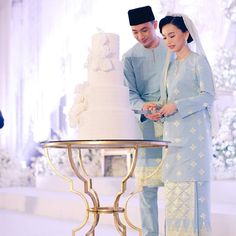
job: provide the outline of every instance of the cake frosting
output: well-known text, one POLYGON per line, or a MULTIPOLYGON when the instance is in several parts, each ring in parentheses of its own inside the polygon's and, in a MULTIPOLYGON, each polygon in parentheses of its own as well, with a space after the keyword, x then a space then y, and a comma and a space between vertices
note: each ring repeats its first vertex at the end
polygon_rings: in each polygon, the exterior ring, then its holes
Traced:
POLYGON ((131 109, 129 101, 129 93, 128 89, 124 84, 124 79, 122 63, 119 58, 119 35, 108 33, 98 33, 92 36, 92 46, 88 58, 88 81, 76 88, 74 102, 69 114, 70 122, 70 126, 77 129, 76 135, 78 139, 87 140, 110 139, 142 139, 142 135, 140 130, 139 125, 134 113, 131 109))

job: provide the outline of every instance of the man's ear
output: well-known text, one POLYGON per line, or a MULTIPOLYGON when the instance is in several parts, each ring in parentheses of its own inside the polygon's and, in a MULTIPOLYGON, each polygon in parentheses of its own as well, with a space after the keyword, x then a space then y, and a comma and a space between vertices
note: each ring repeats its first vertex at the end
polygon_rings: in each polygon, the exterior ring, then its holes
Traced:
POLYGON ((157 20, 154 20, 153 25, 154 25, 154 29, 157 29, 158 25, 158 24, 157 20))

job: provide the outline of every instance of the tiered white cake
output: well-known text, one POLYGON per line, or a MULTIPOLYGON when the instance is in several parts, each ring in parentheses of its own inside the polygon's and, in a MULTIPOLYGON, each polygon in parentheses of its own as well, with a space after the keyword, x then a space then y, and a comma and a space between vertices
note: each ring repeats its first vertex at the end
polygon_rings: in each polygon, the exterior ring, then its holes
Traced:
POLYGON ((83 140, 112 139, 142 139, 142 135, 136 118, 133 111, 130 108, 128 88, 124 86, 124 80, 122 64, 119 58, 119 35, 108 33, 97 33, 92 38, 92 46, 88 61, 88 82, 78 87, 75 94, 75 100, 70 112, 70 126, 78 128, 78 138, 83 140))

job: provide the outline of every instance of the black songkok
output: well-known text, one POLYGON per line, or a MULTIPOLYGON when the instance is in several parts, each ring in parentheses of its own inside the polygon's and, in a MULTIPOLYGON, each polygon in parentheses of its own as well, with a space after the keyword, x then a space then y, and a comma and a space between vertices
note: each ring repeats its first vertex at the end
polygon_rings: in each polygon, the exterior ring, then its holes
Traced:
POLYGON ((132 26, 141 24, 155 20, 154 13, 153 15, 152 8, 150 6, 146 6, 144 7, 143 7, 132 9, 128 11, 129 21, 130 25, 132 26))

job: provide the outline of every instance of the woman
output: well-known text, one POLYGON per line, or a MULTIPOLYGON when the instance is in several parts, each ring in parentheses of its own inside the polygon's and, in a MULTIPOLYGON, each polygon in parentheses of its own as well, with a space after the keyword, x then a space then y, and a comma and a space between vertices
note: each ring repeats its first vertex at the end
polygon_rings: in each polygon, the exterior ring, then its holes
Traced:
POLYGON ((160 110, 160 114, 165 117, 164 128, 164 135, 163 139, 171 141, 169 148, 163 163, 162 175, 165 186, 166 208, 166 236, 202 236, 210 235, 210 224, 209 193, 211 146, 211 138, 210 109, 213 104, 215 92, 211 69, 203 51, 196 29, 190 19, 184 15, 172 15, 162 18, 159 24, 159 28, 169 52, 175 53, 176 57, 171 63, 168 58, 165 65, 165 75, 161 87, 162 99, 165 105, 160 110), (197 52, 193 52, 187 44, 194 41, 196 45, 197 52))

